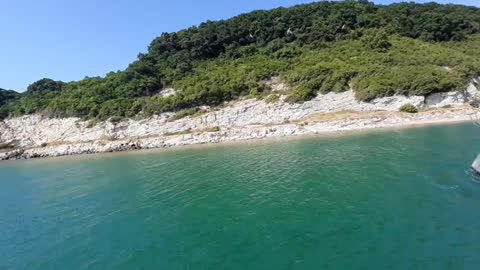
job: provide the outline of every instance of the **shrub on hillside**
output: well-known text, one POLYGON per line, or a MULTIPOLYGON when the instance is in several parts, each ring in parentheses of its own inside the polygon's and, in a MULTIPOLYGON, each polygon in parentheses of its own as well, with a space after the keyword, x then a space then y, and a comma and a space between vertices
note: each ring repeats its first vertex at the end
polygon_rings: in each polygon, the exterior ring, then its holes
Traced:
POLYGON ((266 103, 274 103, 279 101, 280 97, 280 96, 276 94, 271 94, 273 95, 269 95, 265 100, 266 103))
POLYGON ((293 93, 286 98, 285 101, 289 103, 301 103, 310 100, 316 96, 316 93, 314 89, 310 88, 303 87, 299 87, 293 91, 293 93))
POLYGON ((386 31, 382 29, 378 30, 374 29, 376 30, 371 30, 367 31, 362 39, 363 43, 366 47, 375 51, 382 52, 386 52, 392 45, 389 40, 388 35, 386 31))
POLYGON ((186 109, 178 111, 175 115, 170 118, 169 121, 174 121, 190 116, 196 115, 201 113, 205 111, 199 108, 189 108, 191 109, 186 109))
POLYGON ((402 112, 411 113, 418 113, 418 108, 415 106, 409 103, 409 104, 402 105, 400 108, 401 113, 402 112))

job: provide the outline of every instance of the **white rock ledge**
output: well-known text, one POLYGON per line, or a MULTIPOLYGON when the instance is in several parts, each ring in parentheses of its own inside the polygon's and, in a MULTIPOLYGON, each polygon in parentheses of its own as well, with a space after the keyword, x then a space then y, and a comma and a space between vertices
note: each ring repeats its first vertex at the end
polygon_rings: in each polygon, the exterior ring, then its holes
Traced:
POLYGON ((16 150, 0 153, 0 159, 12 159, 56 156, 170 147, 184 145, 214 143, 271 137, 293 136, 352 130, 387 127, 392 127, 435 122, 469 120, 475 115, 475 110, 466 104, 480 94, 473 81, 465 92, 440 93, 431 95, 426 98, 417 96, 398 96, 379 98, 368 103, 355 100, 353 92, 333 93, 322 95, 302 104, 290 104, 280 101, 276 103, 267 103, 253 99, 230 102, 223 108, 193 117, 188 117, 174 121, 169 121, 173 113, 167 113, 140 120, 129 120, 115 124, 107 121, 88 128, 88 122, 75 118, 52 119, 43 118, 39 115, 30 115, 0 121, 0 144, 17 146, 16 150), (398 113, 399 108, 407 102, 426 110, 417 114, 398 113))

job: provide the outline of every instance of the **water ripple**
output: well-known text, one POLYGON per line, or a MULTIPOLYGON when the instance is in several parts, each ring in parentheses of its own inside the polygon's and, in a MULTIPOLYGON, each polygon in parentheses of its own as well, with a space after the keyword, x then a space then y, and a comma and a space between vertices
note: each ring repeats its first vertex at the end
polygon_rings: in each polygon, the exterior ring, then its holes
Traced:
POLYGON ((0 200, 0 269, 315 269, 412 269, 412 261, 424 261, 422 269, 475 269, 480 263, 478 252, 480 222, 476 215, 480 209, 480 178, 467 168, 475 154, 471 143, 479 143, 474 130, 467 126, 433 128, 365 134, 339 138, 321 138, 193 149, 186 151, 157 153, 153 152, 75 160, 33 161, 0 166, 2 175, 10 180, 1 179, 0 200))

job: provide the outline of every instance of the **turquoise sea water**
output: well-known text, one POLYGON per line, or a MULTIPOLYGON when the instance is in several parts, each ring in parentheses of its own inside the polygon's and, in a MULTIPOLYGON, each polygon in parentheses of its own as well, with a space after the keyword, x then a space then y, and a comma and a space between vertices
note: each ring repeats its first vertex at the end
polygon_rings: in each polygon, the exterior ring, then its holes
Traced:
POLYGON ((480 150, 480 130, 469 123, 395 131, 387 131, 328 138, 313 138, 174 151, 90 156, 0 163, 0 269, 359 269, 480 269, 480 185, 468 167, 480 150))

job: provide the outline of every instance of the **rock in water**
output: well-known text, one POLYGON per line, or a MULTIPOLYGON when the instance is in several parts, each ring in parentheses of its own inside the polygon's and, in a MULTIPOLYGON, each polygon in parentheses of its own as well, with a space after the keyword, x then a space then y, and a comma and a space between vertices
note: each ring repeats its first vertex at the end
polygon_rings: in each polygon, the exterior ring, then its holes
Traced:
POLYGON ((480 154, 479 154, 472 164, 472 168, 478 173, 480 173, 480 154))

